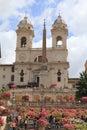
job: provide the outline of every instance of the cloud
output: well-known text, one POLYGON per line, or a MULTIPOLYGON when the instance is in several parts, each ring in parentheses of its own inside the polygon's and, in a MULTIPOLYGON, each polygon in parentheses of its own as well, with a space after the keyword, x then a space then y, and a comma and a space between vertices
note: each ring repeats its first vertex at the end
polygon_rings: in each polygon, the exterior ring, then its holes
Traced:
POLYGON ((7 32, 0 32, 0 38, 1 48, 1 52, 2 58, 1 59, 1 63, 6 63, 4 64, 8 63, 6 64, 11 63, 15 60, 15 55, 16 41, 16 35, 15 31, 11 30, 7 32))
POLYGON ((0 27, 0 32, 6 29, 7 27, 8 29, 9 21, 7 20, 1 24, 0 27))
MULTIPOLYGON (((3 19, 3 20, 8 18, 14 15, 16 15, 14 16, 18 15, 18 12, 20 14, 18 10, 18 9, 22 9, 24 7, 28 6, 29 4, 29 6, 33 4, 35 1, 36 0, 0 0, 0 18, 3 19)), ((25 9, 25 11, 26 11, 26 10, 25 9)))
POLYGON ((87 29, 85 28, 87 25, 87 5, 86 7, 87 3, 87 0, 81 1, 83 0, 72 0, 74 1, 70 0, 64 0, 58 4, 57 7, 57 11, 56 11, 57 13, 59 9, 61 10, 61 14, 65 20, 66 22, 67 24, 68 22, 69 31, 73 33, 75 35, 80 35, 86 32, 87 32, 87 29))
POLYGON ((87 47, 86 40, 87 38, 86 37, 87 35, 85 35, 81 37, 79 36, 77 37, 73 36, 68 39, 68 60, 70 63, 70 67, 69 71, 70 73, 70 77, 79 77, 79 73, 85 70, 84 65, 86 61, 87 58, 86 53, 87 47))

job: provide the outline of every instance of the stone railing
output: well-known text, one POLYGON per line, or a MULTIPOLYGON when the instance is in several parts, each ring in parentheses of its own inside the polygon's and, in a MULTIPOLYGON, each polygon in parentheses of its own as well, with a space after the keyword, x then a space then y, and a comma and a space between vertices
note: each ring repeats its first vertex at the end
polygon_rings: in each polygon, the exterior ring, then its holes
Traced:
POLYGON ((35 101, 23 102, 19 102, 17 101, 13 104, 16 106, 20 105, 21 107, 21 105, 24 106, 35 107, 39 108, 44 107, 52 107, 65 108, 87 108, 87 104, 77 103, 64 103, 60 102, 62 103, 54 102, 47 102, 35 101))
POLYGON ((66 88, 68 89, 64 88, 63 89, 59 88, 52 88, 54 89, 50 88, 46 88, 42 89, 38 88, 32 88, 34 89, 30 88, 25 89, 27 88, 21 88, 19 89, 10 89, 11 92, 18 93, 25 93, 34 92, 38 93, 39 91, 39 93, 43 91, 45 93, 49 92, 50 93, 56 93, 54 92, 59 93, 75 93, 76 91, 75 87, 74 89, 70 89, 66 88))

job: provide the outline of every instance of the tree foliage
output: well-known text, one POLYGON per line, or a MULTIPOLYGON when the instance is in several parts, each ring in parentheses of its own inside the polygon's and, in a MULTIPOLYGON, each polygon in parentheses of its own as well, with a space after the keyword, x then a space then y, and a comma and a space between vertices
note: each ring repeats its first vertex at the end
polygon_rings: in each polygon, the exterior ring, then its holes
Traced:
POLYGON ((81 99, 83 96, 87 96, 87 73, 86 72, 82 72, 81 74, 80 72, 80 78, 77 84, 76 83, 77 87, 75 88, 77 88, 76 97, 77 100, 81 99))
POLYGON ((0 100, 2 97, 1 98, 2 93, 6 90, 5 89, 3 86, 0 90, 0 100))

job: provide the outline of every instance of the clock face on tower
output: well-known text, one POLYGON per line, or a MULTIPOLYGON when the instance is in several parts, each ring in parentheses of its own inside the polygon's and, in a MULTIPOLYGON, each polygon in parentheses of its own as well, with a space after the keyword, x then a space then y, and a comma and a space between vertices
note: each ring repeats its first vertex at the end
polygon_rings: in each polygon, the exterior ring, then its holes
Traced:
POLYGON ((24 61, 26 60, 26 54, 22 53, 20 54, 19 55, 19 60, 24 61))

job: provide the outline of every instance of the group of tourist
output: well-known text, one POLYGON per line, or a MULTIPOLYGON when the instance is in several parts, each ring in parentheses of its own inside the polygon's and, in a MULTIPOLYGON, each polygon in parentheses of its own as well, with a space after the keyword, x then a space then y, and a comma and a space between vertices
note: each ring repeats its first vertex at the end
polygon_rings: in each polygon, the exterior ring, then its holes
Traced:
POLYGON ((35 128, 35 122, 34 124, 35 119, 32 118, 32 120, 30 120, 29 116, 25 116, 24 114, 22 115, 16 115, 12 114, 7 116, 7 120, 5 121, 7 121, 7 125, 8 129, 6 130, 27 130, 29 124, 31 123, 32 126, 31 128, 35 128), (32 121, 33 122, 31 122, 31 121, 32 121))
MULTIPOLYGON (((38 127, 37 121, 40 117, 41 119, 41 116, 37 117, 32 117, 32 118, 27 115, 23 115, 25 114, 23 112, 21 115, 15 112, 15 113, 9 115, 8 113, 6 121, 7 124, 6 127, 7 127, 6 130, 24 130, 33 129, 37 129, 38 127)), ((58 122, 55 118, 55 116, 51 115, 50 115, 48 119, 47 118, 48 122, 47 129, 50 129, 56 127, 54 128, 58 128, 62 127, 62 124, 58 122)))
POLYGON ((45 125, 45 129, 48 130, 48 129, 51 130, 56 129, 60 130, 62 128, 74 128, 70 130, 78 130, 76 129, 81 128, 83 130, 82 128, 86 128, 84 130, 86 130, 87 128, 87 109, 83 108, 35 108, 18 106, 13 106, 15 107, 10 107, 7 109, 8 108, 3 109, 3 112, 1 112, 1 117, 6 116, 6 128, 4 130, 34 130, 38 130, 40 124, 43 125, 45 125), (40 119, 42 120, 39 120, 40 119))

